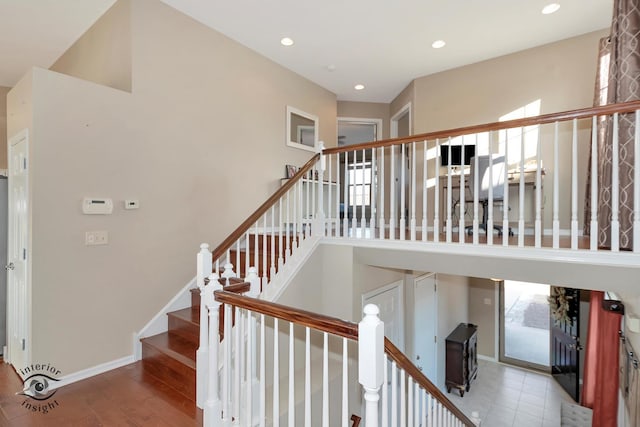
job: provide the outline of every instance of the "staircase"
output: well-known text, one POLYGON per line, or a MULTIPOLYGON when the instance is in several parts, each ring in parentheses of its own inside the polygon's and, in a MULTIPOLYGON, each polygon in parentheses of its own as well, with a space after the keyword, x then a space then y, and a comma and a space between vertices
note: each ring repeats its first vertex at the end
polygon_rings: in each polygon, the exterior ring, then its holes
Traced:
POLYGON ((142 360, 145 374, 153 376, 168 387, 173 389, 194 402, 196 397, 196 351, 198 346, 199 328, 200 298, 198 289, 192 289, 191 294, 191 307, 168 313, 168 331, 157 335, 141 339, 142 347, 142 360))

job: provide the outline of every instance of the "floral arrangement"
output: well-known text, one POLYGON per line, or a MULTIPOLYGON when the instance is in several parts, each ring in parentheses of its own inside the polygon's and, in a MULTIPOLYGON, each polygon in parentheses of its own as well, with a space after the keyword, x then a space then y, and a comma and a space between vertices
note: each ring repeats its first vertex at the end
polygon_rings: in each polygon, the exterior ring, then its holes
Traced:
POLYGON ((573 297, 566 294, 565 288, 552 286, 550 288, 550 295, 548 299, 550 306, 551 315, 554 320, 554 324, 557 326, 564 322, 568 322, 569 326, 572 324, 572 320, 569 314, 569 302, 573 297))

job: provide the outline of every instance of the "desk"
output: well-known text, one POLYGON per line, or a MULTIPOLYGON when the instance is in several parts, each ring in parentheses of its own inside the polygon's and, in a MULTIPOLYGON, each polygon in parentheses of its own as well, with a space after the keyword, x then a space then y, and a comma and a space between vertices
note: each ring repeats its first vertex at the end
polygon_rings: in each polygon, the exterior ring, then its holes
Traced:
MULTIPOLYGON (((532 227, 535 220, 535 204, 536 170, 524 170, 525 197, 525 223, 527 227, 532 227), (530 198, 525 194, 530 192, 530 198)), ((519 216, 519 195, 520 173, 517 169, 508 172, 509 197, 508 201, 510 206, 509 223, 517 223, 519 216)), ((459 195, 460 187, 460 173, 451 174, 452 206, 452 226, 457 227, 460 219, 459 195)), ((445 230, 447 215, 447 186, 448 178, 446 174, 439 177, 440 207, 441 230, 445 230)), ((466 224, 471 226, 473 218, 473 194, 469 182, 469 173, 464 173, 465 185, 465 206, 464 211, 466 224)), ((544 178, 545 172, 542 168, 541 173, 541 218, 544 222, 544 178)), ((502 221, 503 211, 502 205, 499 209, 494 209, 494 224, 500 225, 502 221)), ((479 223, 482 219, 482 206, 479 202, 479 223)), ((502 203, 500 200, 493 203, 502 203)))

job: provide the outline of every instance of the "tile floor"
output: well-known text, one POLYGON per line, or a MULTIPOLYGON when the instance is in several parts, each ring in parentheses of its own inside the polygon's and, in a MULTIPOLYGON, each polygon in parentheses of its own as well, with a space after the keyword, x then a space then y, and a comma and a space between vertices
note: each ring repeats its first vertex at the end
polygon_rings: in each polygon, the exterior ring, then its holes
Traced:
POLYGON ((478 378, 471 383, 470 391, 461 398, 457 391, 453 390, 447 395, 467 416, 471 416, 472 411, 479 412, 483 427, 527 427, 531 426, 542 427, 560 427, 560 409, 562 401, 574 402, 571 398, 550 376, 484 360, 478 360, 478 378))

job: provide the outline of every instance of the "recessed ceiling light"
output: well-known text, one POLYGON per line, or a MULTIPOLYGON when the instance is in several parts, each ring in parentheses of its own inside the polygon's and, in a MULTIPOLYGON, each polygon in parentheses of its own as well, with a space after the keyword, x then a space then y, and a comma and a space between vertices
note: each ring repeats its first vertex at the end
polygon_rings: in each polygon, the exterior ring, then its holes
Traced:
POLYGON ((281 39, 280 42, 283 46, 291 46, 295 43, 294 42, 291 38, 287 37, 285 37, 281 39))
POLYGON ((331 72, 335 71, 336 70, 336 66, 333 64, 331 64, 327 66, 327 70, 331 72))
POLYGON ((360 84, 356 84, 354 87, 355 90, 362 90, 366 87, 364 85, 360 84))
POLYGON ((547 5, 542 9, 542 14, 549 15, 547 14, 551 14, 559 10, 560 6, 560 4, 556 3, 551 3, 547 5))
POLYGON ((432 43, 432 47, 436 49, 439 49, 445 46, 446 44, 446 42, 442 40, 437 40, 432 43))

